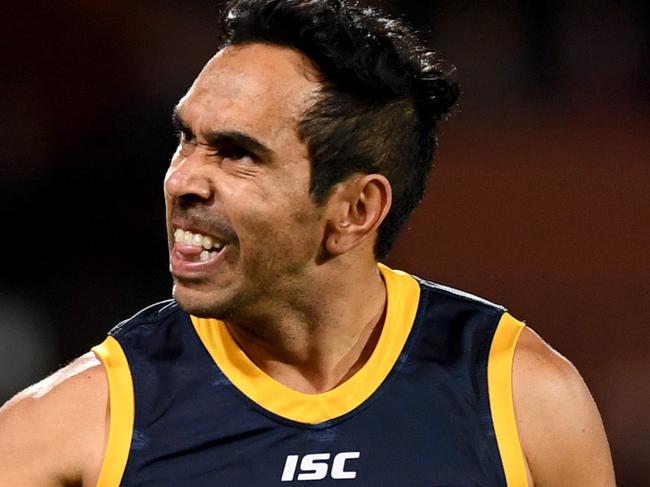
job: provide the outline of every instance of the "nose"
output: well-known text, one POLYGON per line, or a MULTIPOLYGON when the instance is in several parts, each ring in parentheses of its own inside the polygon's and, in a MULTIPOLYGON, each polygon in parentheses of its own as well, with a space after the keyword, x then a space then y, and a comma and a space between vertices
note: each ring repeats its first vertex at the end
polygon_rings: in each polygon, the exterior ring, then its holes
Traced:
POLYGON ((192 160, 191 156, 169 167, 164 182, 166 192, 169 196, 177 198, 196 198, 204 200, 208 200, 211 196, 211 185, 209 179, 201 173, 198 161, 192 160))

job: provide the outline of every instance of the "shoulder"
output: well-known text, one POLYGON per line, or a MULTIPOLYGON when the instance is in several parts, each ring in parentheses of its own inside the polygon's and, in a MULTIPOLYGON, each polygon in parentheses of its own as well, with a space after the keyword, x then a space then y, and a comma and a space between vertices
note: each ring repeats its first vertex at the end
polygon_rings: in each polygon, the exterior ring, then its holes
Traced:
POLYGON ((0 485, 65 485, 69 483, 93 485, 96 480, 102 460, 107 422, 108 387, 104 368, 92 352, 77 359, 51 376, 21 392, 0 408, 0 485))
POLYGON ((151 305, 139 311, 129 318, 116 325, 108 334, 114 337, 118 337, 126 335, 144 325, 158 324, 171 316, 174 316, 185 313, 174 300, 166 300, 151 305))
POLYGON ((611 457, 601 418, 591 394, 577 370, 569 361, 554 350, 529 328, 524 328, 515 351, 513 371, 513 391, 515 411, 522 447, 536 487, 574 485, 615 486, 611 457))
POLYGON ((461 306, 481 308, 488 310, 492 313, 500 315, 505 311, 505 308, 486 299, 477 295, 439 283, 420 278, 416 276, 411 276, 417 281, 424 292, 434 294, 438 298, 443 297, 457 303, 461 306))

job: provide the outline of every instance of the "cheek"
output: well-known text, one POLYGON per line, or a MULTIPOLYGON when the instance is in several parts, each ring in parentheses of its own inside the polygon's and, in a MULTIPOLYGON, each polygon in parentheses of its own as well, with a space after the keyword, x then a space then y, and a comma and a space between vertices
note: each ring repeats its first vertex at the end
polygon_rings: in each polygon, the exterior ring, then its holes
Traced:
POLYGON ((308 171, 304 174, 295 167, 291 167, 283 173, 267 178, 259 178, 237 185, 225 185, 224 203, 230 202, 226 211, 240 239, 240 247, 241 258, 252 263, 257 262, 260 267, 266 266, 278 269, 283 262, 296 264, 312 257, 317 254, 322 237, 319 233, 321 214, 309 195, 308 171))
MULTIPOLYGON (((248 256, 258 261, 268 260, 260 264, 272 267, 276 267, 291 263, 296 264, 310 260, 318 254, 322 238, 319 220, 319 216, 312 208, 296 207, 301 205, 292 205, 288 208, 274 208, 274 211, 265 211, 257 213, 254 218, 243 220, 249 249, 254 254, 248 256)), ((246 251, 244 239, 242 234, 242 250, 246 251)))

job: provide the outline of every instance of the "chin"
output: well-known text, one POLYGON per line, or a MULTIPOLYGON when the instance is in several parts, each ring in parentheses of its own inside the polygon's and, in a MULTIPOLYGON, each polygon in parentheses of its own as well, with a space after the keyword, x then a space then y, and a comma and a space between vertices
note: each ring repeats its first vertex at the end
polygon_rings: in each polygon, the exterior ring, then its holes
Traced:
POLYGON ((223 320, 231 316, 233 307, 230 300, 217 296, 215 292, 202 291, 193 286, 188 286, 176 281, 173 288, 172 295, 174 299, 184 311, 192 315, 202 318, 213 318, 223 320))

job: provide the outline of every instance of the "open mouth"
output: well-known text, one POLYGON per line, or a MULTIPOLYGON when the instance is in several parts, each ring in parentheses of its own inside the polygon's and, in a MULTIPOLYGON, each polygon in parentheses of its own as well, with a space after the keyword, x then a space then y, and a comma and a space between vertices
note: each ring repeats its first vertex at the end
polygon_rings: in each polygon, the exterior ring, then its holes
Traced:
POLYGON ((218 240, 214 237, 177 228, 174 233, 174 243, 175 241, 174 251, 178 257, 187 262, 194 263, 206 262, 216 257, 222 251, 226 244, 218 240))

